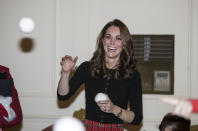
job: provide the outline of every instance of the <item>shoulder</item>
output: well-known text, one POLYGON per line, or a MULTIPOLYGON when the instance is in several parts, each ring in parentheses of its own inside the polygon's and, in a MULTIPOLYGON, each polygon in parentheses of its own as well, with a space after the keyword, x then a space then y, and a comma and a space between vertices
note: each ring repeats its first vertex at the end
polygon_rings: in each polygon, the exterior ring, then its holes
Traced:
POLYGON ((132 74, 132 78, 136 77, 140 78, 140 74, 138 70, 136 68, 132 74))
POLYGON ((3 72, 8 72, 9 70, 10 69, 4 66, 0 65, 0 71, 3 72))
POLYGON ((90 62, 88 61, 86 61, 82 63, 77 67, 80 68, 86 68, 84 69, 90 68, 90 62))
POLYGON ((138 70, 133 70, 135 71, 131 74, 130 81, 133 83, 137 83, 135 84, 140 83, 141 83, 142 79, 141 80, 141 75, 138 70))
POLYGON ((89 61, 85 61, 81 63, 80 66, 90 66, 90 62, 89 61))
POLYGON ((82 63, 77 67, 77 70, 86 71, 88 71, 90 68, 90 62, 88 61, 86 61, 82 63))

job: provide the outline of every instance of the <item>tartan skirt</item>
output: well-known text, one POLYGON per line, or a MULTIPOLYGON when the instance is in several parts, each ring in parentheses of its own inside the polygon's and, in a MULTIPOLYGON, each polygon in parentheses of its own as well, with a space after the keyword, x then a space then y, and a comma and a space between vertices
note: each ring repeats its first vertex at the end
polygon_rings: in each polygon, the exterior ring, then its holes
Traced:
POLYGON ((123 126, 122 128, 122 124, 105 124, 94 121, 88 120, 84 120, 84 124, 85 124, 86 131, 124 131, 123 126))

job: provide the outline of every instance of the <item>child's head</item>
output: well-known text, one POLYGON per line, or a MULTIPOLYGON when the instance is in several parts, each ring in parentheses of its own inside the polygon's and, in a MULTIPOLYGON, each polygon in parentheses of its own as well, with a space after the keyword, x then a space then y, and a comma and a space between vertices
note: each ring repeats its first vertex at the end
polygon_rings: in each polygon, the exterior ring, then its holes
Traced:
POLYGON ((161 131, 190 131, 190 122, 191 124, 190 120, 188 120, 182 117, 168 113, 167 116, 166 114, 160 124, 159 129, 161 131))

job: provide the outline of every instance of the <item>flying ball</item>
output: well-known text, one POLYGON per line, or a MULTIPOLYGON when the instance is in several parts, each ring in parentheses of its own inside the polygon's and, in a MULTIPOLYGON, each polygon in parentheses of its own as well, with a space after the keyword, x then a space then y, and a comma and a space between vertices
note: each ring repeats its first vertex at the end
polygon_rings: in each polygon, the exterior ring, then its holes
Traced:
POLYGON ((107 100, 107 95, 103 93, 100 93, 96 94, 95 98, 95 102, 106 100, 107 100))
POLYGON ((53 131, 85 131, 85 128, 82 122, 76 118, 69 116, 66 116, 62 117, 56 121, 53 127, 53 131))
POLYGON ((27 34, 32 33, 35 27, 35 24, 33 20, 31 19, 33 18, 28 17, 24 17, 20 19, 22 20, 19 21, 19 27, 22 32, 27 34))

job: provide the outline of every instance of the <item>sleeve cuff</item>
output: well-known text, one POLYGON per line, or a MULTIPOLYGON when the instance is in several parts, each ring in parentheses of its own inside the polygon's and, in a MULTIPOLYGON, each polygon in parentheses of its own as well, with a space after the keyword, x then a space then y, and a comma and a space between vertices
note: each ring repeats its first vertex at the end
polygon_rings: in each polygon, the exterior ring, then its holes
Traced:
POLYGON ((190 103, 191 101, 192 107, 192 111, 194 112, 198 112, 198 99, 189 99, 190 103))

